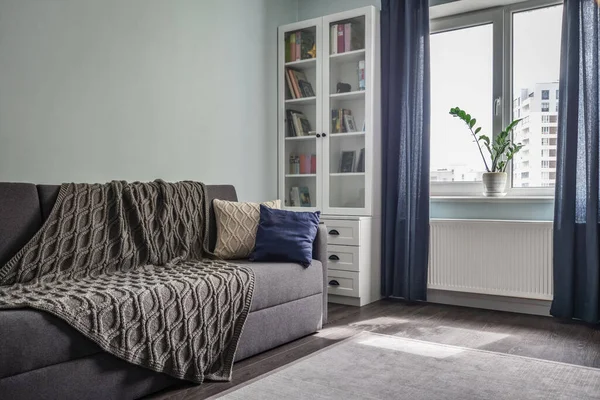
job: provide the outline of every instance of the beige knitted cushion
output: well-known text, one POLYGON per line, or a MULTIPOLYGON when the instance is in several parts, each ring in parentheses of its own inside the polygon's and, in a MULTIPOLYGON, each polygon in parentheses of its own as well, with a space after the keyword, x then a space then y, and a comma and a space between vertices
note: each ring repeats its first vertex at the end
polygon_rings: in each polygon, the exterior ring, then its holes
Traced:
POLYGON ((215 256, 224 259, 238 259, 247 258, 254 248, 256 239, 256 234, 260 217, 260 203, 270 208, 280 208, 280 200, 276 200, 262 203, 236 202, 214 199, 213 204, 216 218, 217 234, 217 240, 214 252, 215 256))

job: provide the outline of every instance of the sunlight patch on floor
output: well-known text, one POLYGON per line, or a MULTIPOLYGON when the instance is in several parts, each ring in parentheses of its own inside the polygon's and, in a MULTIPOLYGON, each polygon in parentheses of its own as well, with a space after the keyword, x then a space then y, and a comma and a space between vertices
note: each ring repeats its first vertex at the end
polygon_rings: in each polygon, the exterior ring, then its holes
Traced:
POLYGON ((465 351, 464 349, 444 346, 433 343, 428 343, 416 341, 406 340, 397 337, 383 336, 376 337, 369 337, 363 340, 358 341, 359 344, 397 351, 420 356, 441 359, 457 355, 465 351))

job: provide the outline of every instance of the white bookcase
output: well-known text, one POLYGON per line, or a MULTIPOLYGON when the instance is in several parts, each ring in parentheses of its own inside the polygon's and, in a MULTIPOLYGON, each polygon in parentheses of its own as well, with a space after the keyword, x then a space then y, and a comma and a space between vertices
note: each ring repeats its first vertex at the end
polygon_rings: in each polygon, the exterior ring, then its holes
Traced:
POLYGON ((381 196, 380 115, 379 10, 370 6, 279 27, 278 42, 278 189, 285 208, 298 211, 320 210, 329 231, 330 263, 330 301, 354 305, 363 305, 379 299, 380 271, 380 208, 381 196), (297 40, 295 49, 290 48, 291 35, 304 37, 305 41, 297 40), (301 80, 308 82, 313 90, 302 90, 301 80), (311 38, 316 46, 309 54, 311 38), (364 81, 360 82, 359 69, 363 70, 364 81), (345 86, 338 91, 339 82, 345 86))

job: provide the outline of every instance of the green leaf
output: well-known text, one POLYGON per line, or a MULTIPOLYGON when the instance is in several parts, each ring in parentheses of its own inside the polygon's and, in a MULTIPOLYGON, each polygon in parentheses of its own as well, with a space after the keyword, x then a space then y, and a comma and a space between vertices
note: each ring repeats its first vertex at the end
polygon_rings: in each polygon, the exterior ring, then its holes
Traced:
POLYGON ((481 131, 481 127, 479 127, 475 130, 475 134, 477 134, 481 131))
POLYGON ((469 124, 471 129, 472 128, 473 128, 476 123, 477 120, 474 118, 472 119, 471 119, 469 124))
POLYGON ((484 141, 484 143, 488 146, 489 146, 490 140, 488 136, 484 135, 480 135, 478 140, 480 140, 484 141))

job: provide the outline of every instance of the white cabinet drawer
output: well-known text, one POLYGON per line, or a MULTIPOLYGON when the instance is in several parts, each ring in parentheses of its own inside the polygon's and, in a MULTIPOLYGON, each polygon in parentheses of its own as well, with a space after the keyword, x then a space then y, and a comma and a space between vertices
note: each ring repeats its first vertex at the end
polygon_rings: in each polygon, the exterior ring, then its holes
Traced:
POLYGON ((329 270, 359 271, 359 252, 360 247, 356 247, 335 245, 328 245, 327 252, 328 262, 327 262, 329 270))
POLYGON ((358 272, 353 272, 333 270, 328 270, 328 294, 355 297, 359 297, 359 289, 358 272))
POLYGON ((359 228, 360 224, 358 220, 345 220, 327 219, 323 219, 327 229, 328 234, 328 238, 327 240, 329 245, 359 245, 359 240, 360 232, 359 228))

